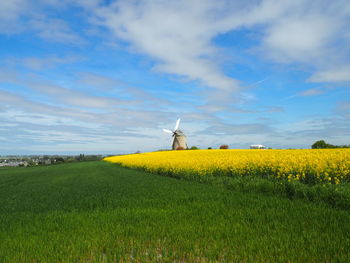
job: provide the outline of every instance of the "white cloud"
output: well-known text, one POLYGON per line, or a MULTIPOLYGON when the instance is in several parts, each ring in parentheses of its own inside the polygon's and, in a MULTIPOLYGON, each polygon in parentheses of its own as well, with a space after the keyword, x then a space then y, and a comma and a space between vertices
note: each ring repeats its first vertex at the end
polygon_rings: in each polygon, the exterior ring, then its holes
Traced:
POLYGON ((325 91, 325 90, 318 88, 310 88, 312 89, 308 89, 303 91, 297 94, 300 96, 313 96, 320 95, 326 92, 325 91))
POLYGON ((13 78, 15 74, 10 72, 11 68, 18 67, 24 67, 30 70, 39 71, 56 68, 62 65, 66 65, 84 61, 86 58, 82 56, 72 55, 65 56, 49 55, 38 57, 30 56, 24 57, 12 56, 14 55, 6 57, 8 58, 3 59, 3 63, 4 67, 1 69, 0 78, 2 81, 9 74, 8 79, 13 78))
POLYGON ((271 106, 266 108, 266 112, 275 113, 280 113, 285 111, 283 107, 277 106, 271 106))
POLYGON ((4 123, 8 122, 7 125, 1 125, 4 127, 8 126, 9 127, 18 125, 19 123, 24 125, 28 124, 33 125, 47 126, 64 125, 73 126, 91 129, 92 128, 97 128, 101 127, 101 124, 97 124, 92 122, 84 122, 77 119, 73 119, 68 116, 64 117, 65 116, 54 115, 50 112, 44 112, 46 111, 38 112, 39 111, 27 112, 16 109, 10 109, 0 113, 0 117, 4 123), (13 122, 10 126, 9 122, 13 122))
POLYGON ((55 18, 49 18, 45 16, 37 16, 28 22, 30 24, 31 28, 35 30, 40 37, 47 41, 78 45, 86 44, 86 41, 80 36, 72 30, 67 22, 61 19, 55 18))
POLYGON ((0 33, 8 34, 12 34, 15 32, 21 31, 21 27, 18 24, 19 17, 26 12, 29 8, 27 1, 28 0, 10 0, 6 1, 0 1, 0 33))
MULTIPOLYGON (((208 105, 201 108, 212 113, 229 109, 231 104, 243 103, 247 101, 242 91, 243 85, 234 74, 228 76, 222 69, 221 61, 222 51, 213 43, 213 39, 221 34, 237 30, 245 29, 255 32, 257 44, 252 49, 255 53, 274 62, 301 66, 312 74, 310 81, 324 82, 345 81, 349 79, 347 62, 350 56, 350 41, 349 32, 350 6, 347 1, 339 0, 333 1, 331 6, 327 1, 317 1, 299 0, 295 1, 269 0, 242 2, 221 0, 217 1, 173 1, 169 0, 131 1, 119 0, 103 6, 95 6, 90 10, 94 17, 96 24, 105 26, 110 29, 117 38, 130 44, 130 51, 147 55, 155 60, 154 71, 180 76, 189 81, 197 81, 203 86, 213 88, 199 93, 208 105), (339 69, 338 64, 345 64, 343 68, 339 69)), ((320 90, 310 90, 300 94, 304 96, 320 94, 320 90)), ((237 61, 229 61, 235 65, 237 61)))
POLYGON ((340 101, 342 102, 338 102, 337 109, 340 111, 350 111, 350 101, 340 101))
POLYGON ((350 64, 348 65, 339 66, 326 70, 322 70, 315 73, 310 77, 309 81, 314 82, 349 82, 350 80, 350 64))
POLYGON ((45 14, 45 8, 64 8, 68 6, 79 5, 89 11, 92 17, 82 16, 89 22, 107 27, 120 39, 129 43, 133 51, 148 55, 157 61, 154 70, 184 77, 188 80, 196 80, 205 86, 211 87, 226 93, 239 91, 241 83, 237 78, 223 74, 220 63, 220 50, 211 42, 217 35, 244 28, 257 32, 259 44, 255 46, 255 50, 260 50, 261 54, 279 63, 303 63, 317 73, 311 77, 312 81, 328 82, 348 80, 344 73, 333 73, 337 65, 342 64, 348 67, 347 61, 350 54, 350 39, 349 34, 350 4, 345 0, 334 0, 331 5, 326 0, 298 0, 294 1, 266 0, 245 2, 224 0, 212 1, 163 0, 133 1, 125 0, 113 1, 109 4, 101 4, 97 0, 81 1, 40 1, 34 7, 26 0, 14 0, 1 2, 0 7, 4 27, 10 28, 20 23, 21 17, 25 17, 26 30, 33 31, 45 40, 77 45, 86 43, 82 36, 73 31, 69 22, 63 20, 49 12, 45 14))
POLYGON ((110 90, 117 89, 122 86, 126 86, 127 85, 123 82, 117 79, 108 77, 93 73, 89 72, 82 72, 77 74, 79 79, 79 82, 83 83, 85 85, 93 87, 102 90, 110 90))
POLYGON ((271 59, 276 62, 297 65, 306 69, 312 74, 309 80, 313 82, 332 82, 349 81, 349 76, 350 40, 349 36, 350 26, 350 5, 348 1, 338 0, 331 3, 327 1, 308 1, 304 0, 292 1, 276 1, 264 0, 263 4, 273 3, 277 6, 270 11, 270 15, 260 20, 258 15, 252 17, 250 23, 254 24, 260 21, 263 26, 261 44, 257 48, 263 56, 271 59))
POLYGON ((141 110, 111 109, 107 112, 102 113, 98 113, 91 111, 68 107, 64 105, 58 106, 53 106, 48 104, 32 101, 22 96, 4 91, 0 91, 0 104, 4 107, 0 115, 0 120, 2 124, 0 131, 0 137, 8 138, 2 146, 2 150, 12 151, 15 148, 22 153, 28 150, 21 145, 30 145, 30 151, 51 151, 55 152, 68 151, 112 151, 117 149, 119 153, 140 150, 161 149, 163 142, 157 136, 161 134, 161 130, 158 126, 160 122, 171 118, 168 113, 141 110))
POLYGON ((212 38, 221 32, 222 28, 218 26, 221 20, 218 16, 220 11, 224 10, 220 3, 209 1, 117 1, 106 7, 100 7, 96 13, 100 20, 100 23, 110 28, 113 33, 118 37, 131 43, 132 47, 134 51, 147 54, 159 62, 154 68, 156 71, 183 76, 190 80, 198 80, 204 85, 222 90, 236 91, 239 87, 239 83, 237 80, 227 76, 221 72, 219 65, 215 61, 218 51, 211 43, 212 38))
POLYGON ((10 59, 17 61, 17 64, 20 64, 33 70, 38 70, 49 69, 57 66, 63 64, 70 64, 79 61, 83 60, 83 58, 81 57, 75 56, 71 56, 59 57, 55 55, 51 55, 53 56, 48 56, 40 58, 38 57, 26 57, 19 59, 10 59))
POLYGON ((35 3, 29 0, 7 0, 3 1, 0 1, 0 33, 9 34, 16 34, 24 32, 30 33, 34 33, 38 36, 46 41, 64 43, 74 45, 81 45, 86 43, 82 36, 72 30, 70 24, 66 21, 58 17, 54 14, 58 10, 63 11, 68 5, 70 1, 46 0, 37 0, 35 3), (55 12, 51 12, 53 8, 55 12))
POLYGON ((341 116, 345 117, 348 120, 350 120, 350 101, 339 101, 337 104, 335 111, 336 112, 341 116))
POLYGON ((310 62, 310 59, 316 59, 325 52, 324 49, 332 38, 336 31, 336 24, 327 17, 319 15, 312 15, 305 17, 298 17, 298 16, 286 18, 282 18, 268 28, 263 41, 264 48, 269 52, 272 57, 278 61, 285 62, 283 61, 292 62, 297 61, 306 62, 310 62))
MULTIPOLYGON (((30 75, 22 67, 23 73, 0 70, 0 78, 4 82, 0 88, 0 107, 6 122, 2 126, 10 136, 13 125, 20 125, 18 138, 36 140, 49 144, 52 138, 56 138, 61 149, 75 149, 80 147, 87 149, 118 149, 141 145, 146 150, 162 145, 161 124, 174 121, 178 112, 193 126, 188 129, 190 135, 189 139, 199 143, 227 143, 215 141, 217 138, 246 145, 250 143, 262 143, 274 140, 280 145, 303 144, 315 137, 328 135, 334 137, 347 134, 349 125, 340 118, 335 122, 320 120, 293 123, 290 128, 280 127, 279 133, 274 121, 268 121, 246 114, 245 118, 234 118, 241 113, 266 114, 270 112, 282 112, 284 108, 263 106, 257 110, 261 97, 241 90, 243 85, 235 75, 234 68, 224 70, 222 62, 226 51, 215 45, 215 37, 237 30, 240 34, 252 33, 255 37, 250 56, 260 56, 278 64, 283 63, 310 72, 309 82, 345 82, 350 80, 349 54, 350 48, 349 20, 350 8, 348 1, 336 0, 330 3, 324 0, 299 0, 293 1, 271 0, 236 1, 222 0, 149 0, 145 1, 127 0, 109 1, 99 4, 97 0, 80 1, 38 0, 35 5, 26 0, 15 0, 0 2, 0 32, 23 30, 28 34, 34 34, 45 40, 76 45, 85 43, 83 32, 101 29, 99 37, 106 37, 105 26, 112 31, 120 49, 126 41, 131 52, 146 55, 153 59, 155 72, 166 73, 188 81, 196 81, 202 85, 185 85, 192 90, 179 92, 175 89, 156 94, 160 89, 148 92, 129 85, 117 79, 90 73, 83 73, 73 80, 77 75, 73 68, 68 77, 55 81, 42 81, 50 74, 30 75), (84 27, 79 26, 70 10, 64 8, 78 5, 82 5, 85 9, 75 8, 84 27), (246 109, 249 101, 255 111, 246 109), (146 144, 142 138, 146 136, 150 136, 146 144), (329 126, 341 128, 334 132, 329 126), (202 131, 206 131, 203 136, 196 136, 202 131), (84 28, 90 22, 92 28, 84 28), (169 94, 168 99, 161 99, 169 94), (12 93, 8 91, 14 86, 12 93)), ((52 55, 40 58, 32 57, 16 58, 18 62, 30 69, 38 71, 73 62, 75 58, 52 55)), ((313 96, 323 93, 326 89, 314 88, 298 93, 294 96, 313 96)), ((337 113, 342 117, 349 116, 347 103, 338 104, 337 113)), ((238 62, 233 56, 224 61, 231 66, 238 62)), ((46 149, 34 142, 36 149, 46 149)), ((88 67, 80 67, 81 70, 92 70, 88 67)), ((251 45, 243 40, 242 46, 251 45)), ((109 70, 112 76, 117 71, 109 70)), ((56 70, 55 76, 63 71, 56 70)), ((236 43, 231 43, 234 50, 236 43)))
POLYGON ((0 19, 4 21, 15 21, 22 13, 27 6, 26 0, 9 0, 7 1, 1 1, 0 4, 0 19))
MULTIPOLYGON (((89 108, 90 110, 97 109, 108 111, 114 108, 118 108, 122 105, 132 106, 138 103, 136 100, 127 100, 121 99, 115 96, 111 96, 91 95, 87 92, 76 90, 78 89, 67 88, 48 81, 37 75, 32 74, 28 75, 20 74, 14 71, 7 71, 6 74, 0 74, 0 80, 27 88, 29 88, 33 91, 32 96, 41 98, 45 97, 49 103, 63 105, 66 107, 78 107, 89 108)), ((11 93, 3 93, 5 97, 11 97, 12 100, 24 100, 24 98, 11 93)))

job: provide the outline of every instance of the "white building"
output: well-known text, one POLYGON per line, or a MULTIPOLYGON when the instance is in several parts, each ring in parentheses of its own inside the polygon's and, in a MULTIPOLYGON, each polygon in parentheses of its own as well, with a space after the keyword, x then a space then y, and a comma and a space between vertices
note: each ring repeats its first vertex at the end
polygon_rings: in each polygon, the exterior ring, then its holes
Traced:
POLYGON ((265 146, 260 144, 255 144, 257 145, 250 145, 250 149, 266 149, 266 147, 265 146))

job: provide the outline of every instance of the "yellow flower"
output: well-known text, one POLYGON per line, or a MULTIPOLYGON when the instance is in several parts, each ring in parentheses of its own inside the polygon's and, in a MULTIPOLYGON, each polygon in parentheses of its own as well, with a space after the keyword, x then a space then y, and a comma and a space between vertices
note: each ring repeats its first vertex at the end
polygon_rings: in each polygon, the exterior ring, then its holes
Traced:
POLYGON ((103 160, 118 163, 126 167, 141 168, 153 173, 181 174, 186 177, 188 174, 203 176, 207 175, 236 176, 258 176, 281 179, 305 181, 311 181, 317 183, 324 183, 333 181, 336 185, 350 180, 350 149, 315 149, 310 150, 208 150, 184 151, 166 151, 108 157, 103 160))

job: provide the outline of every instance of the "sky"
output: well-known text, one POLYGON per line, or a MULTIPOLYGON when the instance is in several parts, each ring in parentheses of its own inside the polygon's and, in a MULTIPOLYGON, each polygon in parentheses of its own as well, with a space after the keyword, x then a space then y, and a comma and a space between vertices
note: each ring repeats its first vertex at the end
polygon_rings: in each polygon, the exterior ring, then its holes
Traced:
POLYGON ((292 1, 276 0, 103 0, 9 0, 0 2, 0 155, 13 154, 111 154, 154 151, 171 148, 171 135, 164 133, 162 128, 173 129, 177 118, 181 118, 180 129, 186 134, 188 145, 204 149, 227 144, 232 149, 246 149, 252 144, 261 144, 273 148, 309 148, 316 141, 322 139, 329 143, 339 145, 350 144, 350 2, 346 0, 296 0, 292 1))

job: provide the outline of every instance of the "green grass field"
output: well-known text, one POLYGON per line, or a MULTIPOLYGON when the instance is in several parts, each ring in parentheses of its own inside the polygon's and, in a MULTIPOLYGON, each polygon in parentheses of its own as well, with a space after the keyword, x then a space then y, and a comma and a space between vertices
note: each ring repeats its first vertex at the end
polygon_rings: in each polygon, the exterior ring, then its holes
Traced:
POLYGON ((222 187, 175 179, 123 168, 101 161, 26 168, 0 169, 0 262, 198 262, 350 262, 350 211, 331 208, 325 205, 299 200, 289 200, 283 197, 229 190, 222 187))

